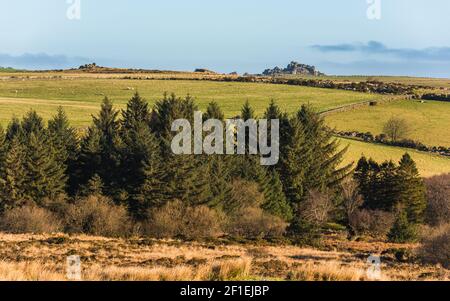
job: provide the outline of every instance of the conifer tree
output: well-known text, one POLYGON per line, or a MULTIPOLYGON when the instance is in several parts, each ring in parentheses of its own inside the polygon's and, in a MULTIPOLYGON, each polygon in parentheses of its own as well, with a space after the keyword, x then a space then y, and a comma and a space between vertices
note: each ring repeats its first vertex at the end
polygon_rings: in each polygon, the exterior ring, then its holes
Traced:
MULTIPOLYGON (((95 173, 99 175, 107 188, 111 188, 107 191, 117 188, 117 183, 121 182, 118 172, 119 172, 120 160, 120 150, 122 146, 122 142, 119 134, 120 124, 117 118, 119 112, 114 109, 111 101, 107 97, 103 101, 99 115, 93 117, 93 125, 99 135, 100 159, 101 161, 95 173)), ((115 192, 110 191, 112 195, 115 192)))
POLYGON ((305 137, 305 146, 314 154, 309 162, 305 177, 304 188, 306 191, 315 190, 323 192, 329 189, 333 190, 338 187, 343 180, 350 174, 352 168, 352 164, 340 168, 343 157, 349 147, 339 150, 339 144, 337 139, 333 138, 333 133, 325 125, 323 118, 310 107, 302 104, 301 110, 297 113, 297 117, 302 125, 305 137))
POLYGON ((68 179, 68 188, 71 193, 76 189, 76 177, 75 179, 76 166, 80 147, 78 136, 75 129, 70 126, 67 116, 62 107, 59 107, 57 113, 48 123, 48 130, 49 136, 57 162, 60 164, 65 166, 66 171, 66 175, 68 179))
POLYGON ((140 124, 136 123, 133 129, 126 130, 123 134, 124 150, 122 157, 122 164, 121 171, 124 182, 124 189, 128 192, 131 197, 129 201, 129 209, 136 218, 141 218, 145 217, 147 209, 153 206, 163 205, 165 200, 165 187, 164 182, 165 170, 163 169, 160 144, 156 137, 150 130, 147 124, 141 122, 140 124))
POLYGON ((53 199, 57 196, 65 193, 66 183, 67 179, 65 173, 65 167, 57 162, 57 161, 50 145, 43 134, 31 132, 28 138, 26 150, 25 167, 26 172, 25 183, 25 193, 30 199, 39 204, 46 198, 53 199))
POLYGON ((267 183, 264 195, 265 195, 265 201, 262 205, 262 209, 271 214, 279 217, 286 221, 290 221, 293 217, 293 212, 291 207, 287 200, 283 190, 283 185, 277 171, 268 172, 269 181, 267 183))
POLYGON ((69 165, 70 161, 75 161, 79 147, 78 142, 78 138, 75 129, 70 126, 67 116, 62 107, 59 107, 57 113, 48 123, 48 129, 50 138, 53 145, 55 149, 56 153, 57 160, 62 164, 69 165))
POLYGON ((312 155, 312 149, 306 147, 305 135, 302 123, 300 123, 299 119, 294 117, 290 122, 289 139, 281 155, 279 169, 280 176, 286 197, 293 208, 295 210, 303 199, 306 192, 305 189, 305 184, 307 172, 312 155))
POLYGON ((254 119, 256 118, 254 110, 251 106, 248 100, 247 100, 244 104, 241 110, 241 119, 243 119, 245 121, 250 119, 254 119))
POLYGON ((425 184, 419 174, 415 163, 408 153, 404 154, 399 163, 398 173, 399 189, 399 201, 406 210, 408 221, 412 223, 423 223, 423 217, 426 206, 425 184))
POLYGON ((2 175, 0 178, 0 211, 22 205, 24 202, 29 201, 26 194, 26 188, 25 184, 27 173, 26 174, 25 164, 26 154, 25 149, 19 140, 19 137, 14 137, 8 146, 4 159, 2 170, 2 175))
POLYGON ((209 103, 205 114, 204 115, 204 119, 216 119, 222 121, 226 120, 225 119, 225 116, 223 112, 217 102, 213 101, 214 102, 209 103))
POLYGON ((149 126, 151 121, 151 113, 148 107, 148 103, 143 99, 141 97, 137 91, 132 98, 128 101, 127 105, 126 110, 122 110, 122 115, 121 130, 124 131, 135 129, 143 123, 149 126))
POLYGON ((0 178, 3 178, 4 172, 4 163, 7 151, 7 143, 6 136, 3 129, 1 125, 0 126, 0 178))
POLYGON ((404 243, 417 241, 418 233, 417 225, 408 221, 408 217, 406 211, 400 208, 397 214, 396 220, 391 230, 388 235, 389 241, 397 243, 404 243))
POLYGON ((80 195, 83 196, 90 196, 95 195, 100 196, 104 194, 103 190, 104 186, 101 177, 96 174, 94 174, 94 176, 88 180, 86 184, 81 187, 80 191, 80 195))
POLYGON ((97 128, 91 126, 89 127, 85 136, 81 142, 80 152, 73 177, 74 177, 75 181, 75 187, 79 189, 88 182, 87 181, 95 176, 101 177, 98 173, 101 168, 102 160, 100 138, 101 134, 97 128))
POLYGON ((6 137, 7 141, 12 141, 14 137, 19 136, 20 136, 22 131, 21 128, 20 120, 18 118, 14 116, 11 121, 8 125, 6 132, 6 137))
POLYGON ((43 119, 38 115, 36 111, 32 110, 26 114, 22 120, 21 125, 21 130, 25 137, 28 137, 33 134, 38 135, 42 134, 45 130, 45 125, 43 119))

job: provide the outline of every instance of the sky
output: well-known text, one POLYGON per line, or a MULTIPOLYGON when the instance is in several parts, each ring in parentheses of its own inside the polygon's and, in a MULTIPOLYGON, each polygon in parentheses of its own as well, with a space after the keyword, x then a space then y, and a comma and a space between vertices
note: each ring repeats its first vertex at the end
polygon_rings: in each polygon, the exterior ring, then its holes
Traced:
POLYGON ((72 68, 92 61, 103 66, 173 70, 193 70, 197 68, 207 68, 219 72, 260 73, 268 67, 285 66, 292 60, 317 66, 319 70, 327 74, 350 75, 400 75, 438 77, 450 77, 450 1, 443 0, 225 0, 15 0, 0 0, 0 66, 33 69, 72 68))

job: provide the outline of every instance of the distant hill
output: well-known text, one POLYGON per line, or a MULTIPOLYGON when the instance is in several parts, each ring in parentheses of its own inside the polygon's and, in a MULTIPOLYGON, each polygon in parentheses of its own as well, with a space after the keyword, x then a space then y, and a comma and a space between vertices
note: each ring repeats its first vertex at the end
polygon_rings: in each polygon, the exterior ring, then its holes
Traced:
POLYGON ((19 70, 9 67, 1 67, 0 65, 0 72, 19 72, 23 70, 19 70))
POLYGON ((266 69, 263 73, 263 75, 269 76, 278 75, 303 75, 320 76, 324 76, 325 74, 317 70, 315 66, 308 65, 299 63, 294 61, 292 61, 292 62, 288 64, 286 68, 274 67, 276 68, 270 69, 266 69))

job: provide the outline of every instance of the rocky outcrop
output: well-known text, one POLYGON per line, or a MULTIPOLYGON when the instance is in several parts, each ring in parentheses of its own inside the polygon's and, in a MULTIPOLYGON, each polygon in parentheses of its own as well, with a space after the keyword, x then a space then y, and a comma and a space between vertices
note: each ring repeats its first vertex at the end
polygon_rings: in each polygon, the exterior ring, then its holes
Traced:
POLYGON ((315 66, 297 63, 299 62, 294 62, 289 63, 286 68, 283 69, 279 67, 276 67, 272 69, 266 69, 263 73, 263 75, 269 76, 278 75, 303 75, 320 76, 325 75, 317 70, 315 66))

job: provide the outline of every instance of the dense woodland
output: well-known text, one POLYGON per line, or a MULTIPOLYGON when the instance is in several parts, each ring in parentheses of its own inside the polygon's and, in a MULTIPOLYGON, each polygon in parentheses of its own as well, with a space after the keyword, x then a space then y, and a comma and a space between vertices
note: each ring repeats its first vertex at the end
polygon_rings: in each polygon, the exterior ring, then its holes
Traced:
MULTIPOLYGON (((0 129, 0 223, 3 231, 18 232, 59 231, 115 236, 124 236, 133 234, 191 239, 231 236, 252 239, 288 238, 294 242, 310 243, 319 239, 322 232, 331 227, 345 227, 351 237, 362 235, 382 236, 398 243, 417 240, 418 225, 430 222, 427 218, 428 203, 426 186, 410 156, 406 153, 399 163, 387 162, 380 164, 364 157, 357 163, 356 168, 340 165, 346 149, 342 149, 319 115, 310 106, 302 106, 292 117, 285 113, 272 101, 263 116, 256 116, 248 101, 242 108, 241 118, 245 120, 259 118, 280 119, 280 162, 274 166, 260 166, 259 155, 174 155, 170 148, 171 139, 177 133, 171 132, 172 121, 181 117, 193 121, 193 113, 198 110, 193 97, 178 98, 174 95, 166 95, 151 108, 137 93, 129 101, 125 110, 117 111, 110 100, 105 98, 90 127, 81 132, 72 128, 62 108, 46 125, 37 112, 31 111, 21 120, 13 118, 6 129, 0 129)), ((204 115, 205 119, 214 118, 224 121, 224 114, 217 103, 211 102, 204 115)), ((448 221, 448 216, 444 217, 438 223, 448 221)))

